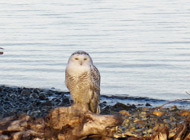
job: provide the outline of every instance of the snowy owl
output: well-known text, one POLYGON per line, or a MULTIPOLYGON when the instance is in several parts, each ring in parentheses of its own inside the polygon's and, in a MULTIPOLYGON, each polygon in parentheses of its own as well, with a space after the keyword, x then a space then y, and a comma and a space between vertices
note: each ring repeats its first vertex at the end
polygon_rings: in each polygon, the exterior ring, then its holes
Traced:
POLYGON ((99 102, 100 98, 100 74, 98 70, 93 64, 93 62, 89 54, 83 51, 76 51, 70 56, 66 69, 65 75, 65 79, 66 85, 70 92, 73 99, 74 103, 79 105, 82 107, 84 107, 94 113, 95 113, 99 114, 100 112, 99 102))

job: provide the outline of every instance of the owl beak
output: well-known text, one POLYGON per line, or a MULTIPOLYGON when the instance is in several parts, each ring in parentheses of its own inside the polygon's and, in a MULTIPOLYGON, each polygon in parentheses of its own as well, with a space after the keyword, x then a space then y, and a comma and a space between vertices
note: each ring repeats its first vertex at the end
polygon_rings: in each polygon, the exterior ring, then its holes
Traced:
POLYGON ((79 62, 81 66, 83 63, 82 61, 79 62))

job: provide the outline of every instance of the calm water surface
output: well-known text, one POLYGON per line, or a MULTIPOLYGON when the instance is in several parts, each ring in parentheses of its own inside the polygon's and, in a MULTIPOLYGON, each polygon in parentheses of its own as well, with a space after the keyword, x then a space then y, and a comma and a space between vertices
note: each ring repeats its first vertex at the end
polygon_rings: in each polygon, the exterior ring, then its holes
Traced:
POLYGON ((67 1, 53 0, 4 0, 0 2, 0 47, 4 47, 4 55, 0 55, 0 84, 19 86, 47 88, 55 87, 57 89, 67 91, 64 81, 64 72, 69 57, 75 50, 86 50, 92 57, 101 74, 102 79, 101 84, 101 94, 110 94, 117 95, 126 94, 132 96, 141 96, 162 99, 166 99, 189 98, 185 91, 190 92, 190 0, 162 0, 158 1, 146 0, 122 0, 118 1, 114 0, 72 0, 67 1))

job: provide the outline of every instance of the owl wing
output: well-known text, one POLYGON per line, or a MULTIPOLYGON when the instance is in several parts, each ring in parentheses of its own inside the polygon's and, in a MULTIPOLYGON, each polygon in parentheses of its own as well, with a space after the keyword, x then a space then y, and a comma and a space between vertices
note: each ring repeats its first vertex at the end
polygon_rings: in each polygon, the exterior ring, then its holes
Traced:
POLYGON ((99 105, 100 99, 100 74, 98 70, 95 66, 92 66, 91 69, 91 86, 92 94, 91 99, 89 104, 90 106, 90 110, 95 113, 100 113, 100 109, 99 105))
POLYGON ((96 90, 100 90, 100 74, 98 70, 95 66, 92 66, 91 69, 91 79, 93 86, 96 90))

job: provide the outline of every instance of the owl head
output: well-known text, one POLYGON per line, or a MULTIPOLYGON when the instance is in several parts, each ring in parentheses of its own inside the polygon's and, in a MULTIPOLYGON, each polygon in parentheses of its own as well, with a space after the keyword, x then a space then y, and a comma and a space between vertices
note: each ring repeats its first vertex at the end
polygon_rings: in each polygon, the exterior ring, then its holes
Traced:
POLYGON ((89 54, 84 51, 77 51, 75 52, 71 55, 69 59, 69 63, 67 63, 73 65, 78 66, 88 66, 93 64, 92 60, 89 54))

